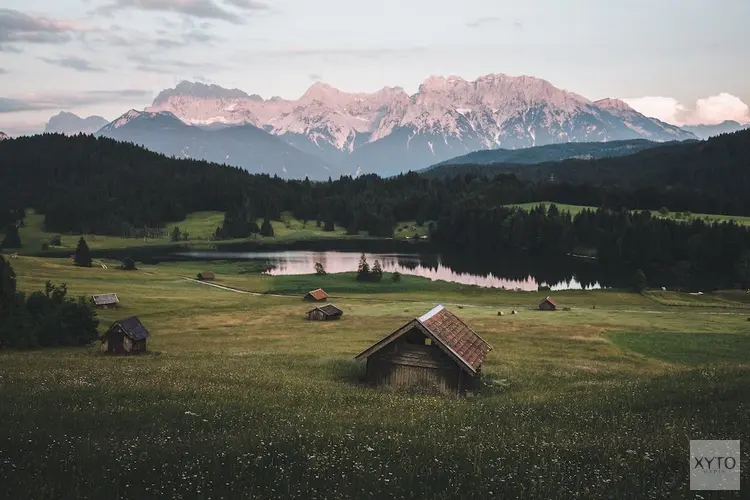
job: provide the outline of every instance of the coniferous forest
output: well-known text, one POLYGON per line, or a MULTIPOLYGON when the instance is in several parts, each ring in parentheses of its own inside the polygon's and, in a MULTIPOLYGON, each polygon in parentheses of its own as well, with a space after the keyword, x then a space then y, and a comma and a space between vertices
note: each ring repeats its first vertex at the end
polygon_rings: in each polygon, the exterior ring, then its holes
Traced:
MULTIPOLYGON (((278 220, 282 211, 290 211, 300 220, 320 222, 321 227, 344 226, 350 234, 365 231, 374 237, 391 237, 397 221, 415 220, 430 227, 432 241, 442 249, 474 255, 492 256, 501 251, 522 251, 532 254, 560 255, 593 248, 604 264, 676 268, 687 274, 721 274, 734 284, 750 286, 750 230, 733 223, 681 222, 655 217, 638 209, 685 211, 745 215, 750 213, 750 203, 745 199, 750 190, 750 132, 740 132, 703 142, 655 148, 633 156, 592 161, 585 165, 586 175, 557 175, 557 180, 506 173, 458 170, 455 176, 411 173, 383 179, 375 175, 316 182, 249 174, 241 169, 198 161, 169 158, 132 145, 90 136, 68 137, 50 134, 0 142, 0 223, 7 226, 19 218, 20 211, 30 208, 44 214, 47 231, 128 235, 140 228, 158 228, 200 210, 225 211, 225 223, 217 232, 217 238, 236 238, 262 231, 255 220, 278 220), (598 207, 573 216, 554 207, 522 211, 506 205, 542 200, 598 207)), ((566 171, 566 162, 559 163, 555 172, 566 171)))

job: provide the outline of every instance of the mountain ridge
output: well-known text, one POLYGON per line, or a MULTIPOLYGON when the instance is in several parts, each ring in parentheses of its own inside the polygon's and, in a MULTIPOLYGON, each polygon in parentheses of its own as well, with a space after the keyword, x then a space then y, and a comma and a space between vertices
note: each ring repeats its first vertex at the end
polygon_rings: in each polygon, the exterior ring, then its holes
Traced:
POLYGON ((68 135, 74 135, 79 133, 90 134, 96 133, 101 127, 105 126, 108 122, 105 118, 96 115, 83 118, 73 113, 65 111, 62 111, 50 118, 45 127, 45 133, 62 133, 68 135))
POLYGON ((622 101, 609 99, 594 102, 578 94, 560 89, 543 79, 527 76, 512 76, 499 73, 482 76, 471 82, 456 76, 427 78, 413 95, 398 87, 387 87, 372 93, 355 93, 342 91, 322 82, 315 82, 297 101, 274 98, 268 100, 233 89, 184 82, 159 94, 147 112, 169 111, 188 125, 203 126, 250 124, 279 137, 300 150, 346 167, 386 175, 424 168, 464 153, 498 147, 513 149, 568 142, 595 142, 644 138, 659 142, 697 138, 694 134, 639 113, 622 101))
POLYGON ((96 135, 142 146, 152 151, 177 158, 190 158, 239 167, 251 173, 263 173, 289 178, 309 178, 319 180, 341 173, 318 158, 298 150, 277 137, 255 126, 247 124, 208 129, 186 124, 173 114, 165 111, 157 112, 139 111, 132 109, 99 130, 96 135))

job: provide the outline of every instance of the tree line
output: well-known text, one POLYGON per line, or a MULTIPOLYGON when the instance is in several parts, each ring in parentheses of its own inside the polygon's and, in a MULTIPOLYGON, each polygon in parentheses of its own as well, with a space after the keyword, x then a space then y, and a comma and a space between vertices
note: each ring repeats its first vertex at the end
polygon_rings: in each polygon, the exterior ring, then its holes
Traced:
POLYGON ((654 217, 640 209, 658 209, 666 204, 671 210, 721 212, 731 208, 742 214, 750 208, 744 198, 750 190, 750 176, 745 161, 750 153, 750 133, 738 133, 703 142, 657 148, 629 157, 596 160, 603 173, 599 180, 586 178, 567 181, 524 180, 515 174, 484 175, 472 173, 453 176, 428 176, 412 173, 386 178, 371 175, 320 182, 286 180, 266 175, 252 175, 238 168, 198 161, 169 158, 129 144, 87 136, 68 137, 50 134, 0 142, 0 221, 15 221, 22 210, 32 208, 43 214, 46 231, 128 235, 138 228, 162 228, 194 211, 213 210, 225 212, 224 221, 213 236, 217 239, 245 238, 253 234, 273 235, 272 220, 279 220, 284 210, 301 220, 332 232, 337 224, 351 234, 363 232, 376 237, 392 237, 396 221, 412 221, 429 227, 432 240, 442 249, 477 255, 490 255, 499 251, 521 251, 532 254, 563 255, 582 248, 595 249, 601 262, 648 267, 674 268, 683 274, 719 273, 735 283, 748 283, 744 273, 749 245, 747 228, 732 223, 678 222, 654 217), (544 200, 597 207, 572 217, 554 207, 521 212, 507 205, 544 200), (661 158, 660 174, 643 181, 632 181, 628 168, 638 157, 652 167, 661 158), (617 170, 621 173, 610 185, 598 181, 617 170), (617 160, 616 169, 606 162, 617 160))

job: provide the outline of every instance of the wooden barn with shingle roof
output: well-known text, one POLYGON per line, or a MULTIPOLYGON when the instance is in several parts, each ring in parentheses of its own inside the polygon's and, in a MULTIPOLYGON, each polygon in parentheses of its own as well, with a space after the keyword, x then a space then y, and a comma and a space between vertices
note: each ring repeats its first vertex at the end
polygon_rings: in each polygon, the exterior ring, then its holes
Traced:
POLYGON ((146 328, 136 315, 114 322, 102 337, 102 350, 109 353, 126 354, 134 354, 146 352, 146 342, 150 335, 146 328))
POLYGON ((92 295, 91 300, 95 307, 101 307, 105 308, 116 307, 119 305, 119 299, 117 294, 112 293, 106 294, 92 295))
POLYGON ((332 304, 328 304, 316 307, 306 313, 309 320, 325 321, 336 320, 340 319, 343 314, 343 311, 332 304))
POLYGON ((326 301, 328 298, 328 294, 323 290, 319 288, 311 291, 306 294, 302 299, 309 301, 326 301))
POLYGON ((373 385, 384 385, 399 388, 416 386, 448 394, 461 394, 471 387, 481 369, 481 365, 492 347, 467 325, 442 305, 438 305, 427 313, 409 322, 355 357, 356 360, 367 359, 367 381, 373 385))

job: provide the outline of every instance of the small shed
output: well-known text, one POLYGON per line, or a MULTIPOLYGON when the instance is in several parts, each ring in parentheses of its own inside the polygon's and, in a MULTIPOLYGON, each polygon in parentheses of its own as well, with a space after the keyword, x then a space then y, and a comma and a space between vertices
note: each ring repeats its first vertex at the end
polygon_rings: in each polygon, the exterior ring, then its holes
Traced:
POLYGON ((211 272, 212 271, 209 271, 205 272, 201 272, 197 274, 197 279, 203 281, 210 281, 215 280, 215 273, 211 272))
POLYGON ((340 319, 343 314, 343 311, 332 304, 328 304, 323 306, 319 306, 307 312, 308 320, 325 321, 336 320, 340 319))
POLYGON ((557 303, 552 299, 548 296, 539 304, 539 310, 548 311, 555 311, 557 308, 557 303))
POLYGON ((106 294, 92 295, 91 300, 95 307, 106 308, 111 308, 118 307, 119 303, 119 299, 117 294, 112 293, 106 294))
POLYGON ((319 289, 313 290, 307 293, 303 298, 304 300, 311 301, 326 301, 328 298, 328 294, 320 288, 319 289))
POLYGON ((102 337, 102 350, 109 353, 124 354, 136 354, 146 352, 146 342, 150 335, 148 331, 136 315, 114 322, 102 337))
POLYGON ((467 325, 442 305, 438 305, 427 313, 409 322, 355 357, 356 360, 367 359, 366 377, 369 384, 377 386, 389 386, 398 388, 420 386, 447 394, 462 394, 473 385, 481 371, 481 365, 492 347, 467 325))

